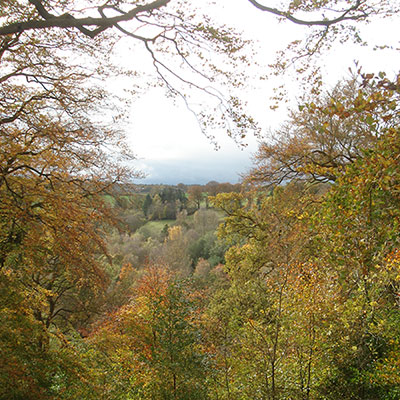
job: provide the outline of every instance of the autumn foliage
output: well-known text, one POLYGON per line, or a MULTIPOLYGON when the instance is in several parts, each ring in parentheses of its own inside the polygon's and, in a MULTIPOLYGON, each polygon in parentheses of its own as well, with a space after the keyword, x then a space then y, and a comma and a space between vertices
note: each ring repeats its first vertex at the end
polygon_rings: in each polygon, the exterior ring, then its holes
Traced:
MULTIPOLYGON (((153 2, 119 1, 102 3, 76 1, 8 0, 0 3, 0 400, 120 400, 135 399, 164 400, 284 400, 394 400, 400 398, 400 181, 399 76, 390 78, 383 73, 366 75, 359 68, 349 80, 324 93, 317 70, 299 65, 299 77, 309 70, 310 93, 279 129, 260 145, 253 170, 245 178, 245 185, 219 184, 213 181, 204 186, 164 188, 142 197, 123 192, 135 172, 126 166, 133 157, 118 126, 120 100, 110 96, 104 88, 107 79, 123 72, 109 61, 118 38, 126 35, 144 47, 160 83, 188 106, 196 103, 186 89, 208 96, 212 109, 196 111, 201 127, 218 126, 240 142, 249 129, 258 131, 256 122, 242 110, 243 103, 233 95, 226 100, 218 89, 209 87, 217 81, 240 88, 247 75, 235 67, 249 62, 242 51, 249 44, 227 27, 215 28, 208 17, 199 18, 188 2, 159 0, 153 2), (144 222, 156 222, 169 219, 155 235, 144 222), (180 74, 162 58, 169 53, 185 73, 180 74), (221 58, 215 63, 205 57, 211 48, 221 58), (143 27, 157 30, 155 37, 141 36, 143 27), (227 61, 225 72, 218 67, 222 59, 227 61)), ((391 2, 294 1, 279 10, 250 0, 257 9, 311 29, 305 56, 317 54, 335 38, 360 40, 353 24, 379 14, 390 15, 399 11, 391 2), (323 15, 316 19, 306 19, 307 13, 323 15)), ((279 53, 274 69, 277 75, 287 69, 287 53, 279 53)), ((287 50, 298 59, 306 60, 297 40, 287 50)), ((131 79, 137 71, 124 71, 131 79)))

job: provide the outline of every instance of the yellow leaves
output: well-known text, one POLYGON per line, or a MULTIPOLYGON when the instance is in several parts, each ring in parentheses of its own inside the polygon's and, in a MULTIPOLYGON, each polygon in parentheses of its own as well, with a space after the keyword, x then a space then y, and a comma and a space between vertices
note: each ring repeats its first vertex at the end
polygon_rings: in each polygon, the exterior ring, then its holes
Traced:
POLYGON ((182 227, 179 225, 175 226, 174 226, 168 229, 168 239, 166 240, 173 241, 181 240, 182 238, 183 233, 182 232, 182 227))
POLYGON ((129 263, 124 263, 122 267, 119 274, 119 281, 123 281, 129 277, 132 273, 134 271, 133 266, 129 263))
POLYGON ((6 276, 7 277, 11 277, 12 273, 13 275, 13 270, 10 268, 5 267, 0 269, 1 273, 2 274, 6 276))
POLYGON ((397 282, 399 282, 400 280, 400 250, 398 249, 395 250, 388 254, 384 261, 384 265, 379 268, 382 270, 381 274, 386 272, 386 279, 393 279, 397 282))
POLYGON ((297 217, 299 220, 308 219, 310 216, 308 212, 306 211, 302 213, 297 216, 297 217))

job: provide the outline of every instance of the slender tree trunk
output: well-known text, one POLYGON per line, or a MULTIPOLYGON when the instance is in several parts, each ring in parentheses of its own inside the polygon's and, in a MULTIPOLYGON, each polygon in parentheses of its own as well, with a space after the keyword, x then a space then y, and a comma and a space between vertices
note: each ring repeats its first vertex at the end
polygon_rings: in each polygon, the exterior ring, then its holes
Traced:
POLYGON ((311 327, 310 325, 311 330, 310 334, 311 338, 311 343, 309 353, 307 369, 307 381, 306 396, 306 400, 310 400, 311 379, 312 362, 313 356, 313 352, 315 340, 315 330, 314 323, 315 323, 314 319, 314 315, 311 315, 310 320, 311 327))

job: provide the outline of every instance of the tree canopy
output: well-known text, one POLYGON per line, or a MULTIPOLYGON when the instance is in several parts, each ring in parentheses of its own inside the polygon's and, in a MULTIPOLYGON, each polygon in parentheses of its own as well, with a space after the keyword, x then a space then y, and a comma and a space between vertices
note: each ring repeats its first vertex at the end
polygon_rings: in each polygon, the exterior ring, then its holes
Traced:
MULTIPOLYGON (((306 100, 279 131, 275 142, 262 143, 247 184, 240 187, 214 182, 182 188, 155 188, 154 196, 134 197, 124 184, 137 174, 127 166, 133 157, 118 123, 123 116, 122 101, 106 92, 107 81, 119 73, 134 81, 137 71, 116 66, 113 50, 124 37, 143 47, 160 82, 197 114, 202 127, 218 126, 238 140, 257 127, 238 97, 221 94, 220 87, 226 85, 241 89, 247 75, 249 45, 239 34, 204 15, 197 4, 176 0, 135 1, 57 0, 4 0, 0 7, 0 398, 37 400, 108 399, 282 399, 317 400, 352 399, 391 400, 399 398, 400 301, 399 107, 400 79, 358 71, 355 78, 322 95, 319 79, 307 63, 303 65, 315 79, 306 100), (189 89, 211 100, 209 109, 197 108, 189 89), (124 236, 120 217, 131 217, 131 230, 124 236), (189 217, 189 200, 197 204, 189 217), (213 232, 221 219, 218 236, 213 232)), ((281 53, 274 67, 277 74, 287 68, 287 58, 305 60, 332 44, 331 38, 359 40, 355 23, 398 12, 398 5, 388 1, 293 1, 274 7, 250 0, 257 9, 311 29, 307 42, 288 45, 295 53, 281 53)))
MULTIPOLYGON (((132 57, 146 57, 160 84, 167 88, 170 95, 178 96, 197 117, 201 128, 212 140, 212 135, 205 127, 216 125, 224 128, 228 133, 239 140, 244 137, 249 126, 257 130, 255 123, 243 110, 243 102, 227 87, 242 86, 245 79, 245 70, 236 66, 246 62, 249 52, 249 43, 228 27, 219 25, 189 3, 178 1, 131 2, 121 1, 103 4, 102 2, 48 1, 35 0, 27 2, 22 1, 2 2, 0 10, 1 21, 0 32, 2 61, 9 63, 4 78, 10 81, 14 77, 26 77, 29 83, 45 84, 47 90, 57 79, 58 85, 67 86, 65 80, 80 77, 80 87, 96 86, 94 79, 106 80, 116 68, 130 77, 126 86, 134 89, 138 82, 133 79, 141 65, 133 61, 133 67, 123 70, 113 58, 117 56, 111 50, 122 37, 129 38, 132 44, 132 57), (209 107, 198 107, 196 96, 206 96, 209 107), (31 54, 29 58, 22 59, 23 52, 31 54), (58 61, 58 65, 54 63, 50 65, 52 56, 58 61), (222 94, 221 87, 225 85, 226 93, 222 94), (214 54, 214 60, 209 56, 210 52, 214 54), (30 59, 30 65, 23 65, 30 59), (72 60, 79 60, 79 66, 72 60), (61 76, 61 71, 69 72, 61 76)), ((66 89, 64 95, 70 94, 66 89)))
POLYGON ((378 138, 382 135, 382 127, 396 126, 398 122, 398 115, 394 100, 382 109, 381 91, 369 83, 371 75, 366 75, 362 78, 361 69, 358 69, 358 80, 355 74, 351 79, 339 83, 332 91, 310 97, 295 110, 290 111, 290 119, 262 142, 254 158, 256 166, 249 177, 251 181, 267 184, 279 184, 296 179, 303 179, 322 182, 333 182, 340 177, 348 166, 361 157, 364 151, 375 146, 378 138))

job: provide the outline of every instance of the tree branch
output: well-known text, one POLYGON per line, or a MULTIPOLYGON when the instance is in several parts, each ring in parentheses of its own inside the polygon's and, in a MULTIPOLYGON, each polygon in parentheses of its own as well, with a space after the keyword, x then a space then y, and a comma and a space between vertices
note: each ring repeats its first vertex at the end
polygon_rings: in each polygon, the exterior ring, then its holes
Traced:
POLYGON ((45 29, 57 27, 62 28, 76 28, 89 37, 93 38, 105 30, 119 23, 132 20, 140 13, 151 12, 167 5, 171 0, 157 0, 151 3, 142 6, 138 6, 121 15, 110 17, 92 18, 94 17, 76 18, 67 13, 59 16, 55 16, 49 13, 44 7, 41 0, 29 0, 35 7, 39 15, 45 19, 41 20, 33 20, 23 21, 0 27, 0 36, 18 33, 36 29, 45 29), (92 30, 87 29, 88 25, 96 28, 92 30))
POLYGON ((313 26, 323 26, 328 27, 337 23, 348 20, 358 20, 364 18, 368 16, 368 14, 364 12, 359 10, 359 8, 362 2, 361 0, 357 0, 354 5, 342 13, 339 17, 332 19, 316 20, 308 21, 296 18, 288 12, 283 11, 260 4, 257 0, 247 0, 258 9, 284 18, 292 22, 300 25, 313 26), (354 15, 348 15, 353 11, 359 11, 359 13, 354 15))

